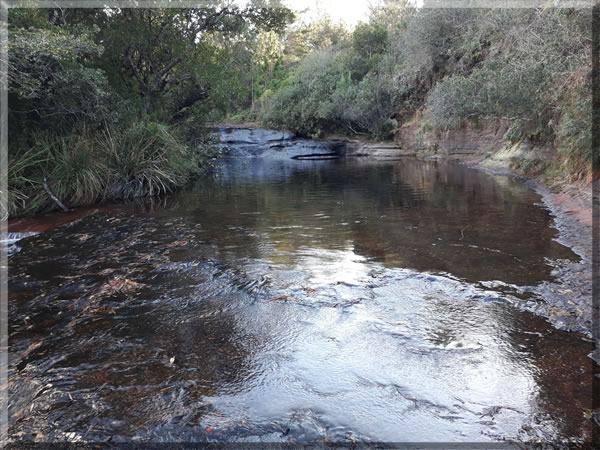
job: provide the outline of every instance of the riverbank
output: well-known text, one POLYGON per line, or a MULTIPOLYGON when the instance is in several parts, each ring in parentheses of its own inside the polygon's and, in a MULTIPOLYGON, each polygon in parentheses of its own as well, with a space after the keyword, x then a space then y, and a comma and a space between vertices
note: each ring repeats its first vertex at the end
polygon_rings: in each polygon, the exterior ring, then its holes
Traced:
MULTIPOLYGON (((453 157, 465 165, 497 175, 522 178, 526 185, 539 194, 542 202, 553 216, 555 227, 558 231, 557 241, 570 248, 582 259, 578 262, 566 261, 556 261, 552 275, 556 278, 534 287, 533 291, 544 298, 548 303, 537 305, 530 309, 548 319, 555 327, 569 331, 581 332, 591 338, 593 331, 593 318, 598 316, 598 305, 594 305, 592 294, 592 266, 593 262, 592 249, 593 202, 598 202, 592 196, 592 184, 583 182, 564 183, 556 183, 550 186, 543 177, 519 174, 512 170, 508 166, 495 163, 490 164, 488 157, 463 158, 453 157)), ((593 358, 600 363, 600 352, 597 348, 593 358)))

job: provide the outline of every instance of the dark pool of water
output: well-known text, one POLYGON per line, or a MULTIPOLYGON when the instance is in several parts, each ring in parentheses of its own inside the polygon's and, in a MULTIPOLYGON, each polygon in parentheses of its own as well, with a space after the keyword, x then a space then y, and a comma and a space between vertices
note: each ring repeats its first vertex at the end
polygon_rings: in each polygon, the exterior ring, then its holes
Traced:
POLYGON ((151 205, 116 207, 18 242, 22 250, 9 261, 10 440, 139 442, 224 441, 300 442, 309 441, 464 441, 479 442, 503 439, 582 442, 590 440, 593 372, 590 344, 576 334, 557 331, 543 319, 514 307, 521 301, 543 301, 526 288, 551 278, 552 260, 577 258, 570 250, 556 243, 552 219, 537 195, 513 179, 492 176, 456 164, 410 160, 370 163, 359 160, 309 161, 258 157, 229 160, 211 179, 199 182, 190 190, 151 205))

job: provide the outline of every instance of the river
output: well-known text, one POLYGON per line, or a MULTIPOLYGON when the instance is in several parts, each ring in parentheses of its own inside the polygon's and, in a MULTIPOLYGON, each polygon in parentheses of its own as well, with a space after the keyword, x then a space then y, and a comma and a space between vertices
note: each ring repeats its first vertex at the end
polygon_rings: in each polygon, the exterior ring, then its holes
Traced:
POLYGON ((233 151, 212 174, 183 192, 154 201, 100 208, 96 213, 18 241, 19 251, 9 259, 9 441, 130 442, 436 442, 543 441, 581 443, 591 441, 592 385, 597 368, 588 357, 594 346, 581 335, 558 330, 526 308, 544 301, 534 287, 553 278, 554 263, 579 257, 557 242, 552 215, 540 204, 540 197, 517 180, 488 174, 450 161, 426 161, 410 158, 387 162, 348 157, 323 160, 291 159, 296 155, 334 152, 337 144, 307 142, 267 134, 250 140, 247 130, 222 130, 233 151))

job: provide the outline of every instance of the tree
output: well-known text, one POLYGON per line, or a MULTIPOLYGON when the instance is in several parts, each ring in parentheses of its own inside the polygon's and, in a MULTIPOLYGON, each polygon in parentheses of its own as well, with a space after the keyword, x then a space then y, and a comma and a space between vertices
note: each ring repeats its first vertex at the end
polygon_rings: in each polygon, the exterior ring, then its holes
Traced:
POLYGON ((200 8, 169 8, 9 9, 9 105, 10 135, 9 214, 55 207, 60 201, 70 205, 89 204, 98 200, 159 194, 181 186, 189 176, 209 164, 206 155, 212 152, 210 142, 198 133, 198 120, 189 120, 191 115, 205 119, 216 112, 226 111, 236 99, 245 99, 244 70, 235 65, 237 47, 263 31, 280 32, 294 17, 288 8, 271 8, 267 1, 256 0, 246 7, 217 3, 200 8))
POLYGON ((226 36, 232 41, 247 36, 248 31, 257 33, 261 30, 273 30, 280 31, 294 18, 290 10, 283 8, 275 9, 271 8, 227 6, 223 7, 147 9, 119 9, 105 10, 101 37, 107 48, 108 64, 119 68, 119 75, 126 91, 134 88, 140 97, 142 116, 156 114, 166 107, 172 117, 180 115, 197 102, 206 99, 210 88, 211 80, 201 78, 195 69, 211 61, 211 53, 219 50, 211 36, 215 34, 226 36), (176 89, 179 99, 166 102, 169 94, 176 89))
POLYGON ((378 55, 383 54, 387 47, 388 43, 388 31, 382 26, 377 24, 373 25, 369 24, 359 24, 352 34, 352 48, 362 57, 366 59, 370 59, 378 55))
POLYGON ((107 101, 110 95, 106 76, 102 70, 92 67, 92 61, 102 55, 103 47, 94 42, 95 30, 85 27, 70 28, 53 26, 37 29, 26 29, 10 26, 8 52, 9 58, 8 71, 11 123, 19 123, 28 118, 51 123, 53 128, 69 127, 74 120, 84 119, 90 122, 98 123, 105 119, 108 112, 107 101))
POLYGON ((408 0, 379 0, 370 6, 369 23, 375 25, 379 25, 385 28, 391 35, 398 31, 402 30, 406 23, 406 19, 415 14, 415 9, 412 3, 408 0))
POLYGON ((348 39, 349 33, 345 25, 341 23, 334 23, 331 18, 327 14, 323 14, 315 20, 308 22, 301 22, 295 25, 288 31, 284 37, 284 56, 287 63, 295 63, 311 53, 317 51, 333 47, 337 47, 348 39))

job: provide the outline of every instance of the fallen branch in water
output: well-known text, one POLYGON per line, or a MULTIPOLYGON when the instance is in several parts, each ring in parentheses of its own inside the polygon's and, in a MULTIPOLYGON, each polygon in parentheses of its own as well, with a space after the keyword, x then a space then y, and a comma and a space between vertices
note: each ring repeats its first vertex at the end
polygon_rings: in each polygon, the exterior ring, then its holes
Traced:
POLYGON ((44 179, 43 186, 46 192, 53 201, 65 212, 71 211, 52 193, 52 192, 49 187, 47 181, 46 177, 44 177, 44 179))

